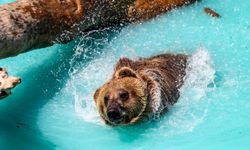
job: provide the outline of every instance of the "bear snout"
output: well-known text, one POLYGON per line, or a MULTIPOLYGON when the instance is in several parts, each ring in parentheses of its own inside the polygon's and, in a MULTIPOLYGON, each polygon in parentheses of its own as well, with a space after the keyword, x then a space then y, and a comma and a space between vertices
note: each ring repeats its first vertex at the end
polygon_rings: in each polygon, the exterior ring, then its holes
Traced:
POLYGON ((110 121, 115 123, 119 122, 122 118, 122 114, 120 109, 111 109, 110 111, 109 109, 107 115, 110 121))
POLYGON ((109 104, 107 108, 107 116, 110 121, 114 123, 117 123, 122 120, 122 111, 121 107, 117 102, 113 101, 110 103, 109 104))

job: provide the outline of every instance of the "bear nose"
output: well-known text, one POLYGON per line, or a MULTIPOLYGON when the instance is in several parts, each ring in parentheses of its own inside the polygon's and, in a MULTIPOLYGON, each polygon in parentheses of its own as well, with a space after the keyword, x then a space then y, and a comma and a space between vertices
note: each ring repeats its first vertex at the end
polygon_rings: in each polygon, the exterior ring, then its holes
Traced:
POLYGON ((121 113, 119 110, 111 109, 113 110, 109 110, 107 114, 108 117, 111 122, 115 122, 120 120, 122 118, 121 113))

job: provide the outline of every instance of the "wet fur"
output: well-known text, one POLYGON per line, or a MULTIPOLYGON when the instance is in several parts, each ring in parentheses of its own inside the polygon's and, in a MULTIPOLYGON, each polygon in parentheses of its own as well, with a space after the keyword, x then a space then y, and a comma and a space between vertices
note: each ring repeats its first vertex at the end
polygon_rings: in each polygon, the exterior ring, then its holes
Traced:
MULTIPOLYGON (((140 95, 143 97, 141 103, 142 107, 138 110, 137 115, 128 124, 136 122, 140 120, 151 118, 155 115, 159 115, 171 105, 175 104, 179 97, 179 89, 183 83, 184 78, 185 74, 185 70, 188 56, 180 54, 176 55, 170 54, 163 54, 148 58, 141 58, 138 60, 131 60, 127 58, 121 58, 117 63, 112 77, 110 80, 97 90, 94 96, 98 111, 106 123, 108 122, 108 119, 104 117, 106 112, 105 111, 105 106, 102 101, 105 91, 106 90, 115 86, 124 85, 137 90, 138 91, 144 91, 144 95, 137 92, 136 91, 136 95, 140 95), (136 83, 127 81, 130 79, 136 80, 136 83), (127 80, 124 84, 123 80, 127 80), (141 86, 134 86, 138 84, 141 86)), ((138 107, 137 105, 131 105, 131 107, 138 107)))

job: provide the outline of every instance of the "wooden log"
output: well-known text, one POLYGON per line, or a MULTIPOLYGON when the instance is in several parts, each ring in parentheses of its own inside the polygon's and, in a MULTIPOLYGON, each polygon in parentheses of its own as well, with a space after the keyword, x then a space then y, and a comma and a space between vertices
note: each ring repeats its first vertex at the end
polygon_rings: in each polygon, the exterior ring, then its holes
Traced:
POLYGON ((194 2, 197 0, 137 0, 133 3, 134 4, 130 6, 128 14, 130 18, 131 19, 137 21, 141 21, 145 20, 150 19, 158 15, 168 11, 174 8, 189 4, 194 2))
MULTIPOLYGON (((34 48, 45 47, 53 44, 53 41, 65 30, 71 31, 73 24, 79 21, 82 16, 76 12, 80 11, 75 4, 71 3, 63 2, 55 0, 19 0, 19 1, 3 5, 0 6, 0 44, 0 58, 16 55, 34 48)), ((66 42, 67 39, 61 39, 61 42, 66 42)))
POLYGON ((37 48, 49 46, 55 43, 66 43, 76 37, 80 31, 84 31, 103 26, 107 26, 123 22, 139 21, 151 18, 175 7, 187 4, 196 0, 17 0, 16 2, 0 5, 0 58, 4 58, 17 55, 24 52, 37 48))

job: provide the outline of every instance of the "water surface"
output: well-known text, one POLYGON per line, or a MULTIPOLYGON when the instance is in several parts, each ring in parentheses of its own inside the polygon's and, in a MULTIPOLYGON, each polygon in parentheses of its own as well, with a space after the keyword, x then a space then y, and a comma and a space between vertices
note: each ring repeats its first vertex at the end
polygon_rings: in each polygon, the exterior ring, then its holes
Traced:
MULTIPOLYGON (((0 149, 38 149, 133 149, 137 150, 144 149, 165 149, 173 150, 184 149, 189 150, 209 149, 246 150, 250 148, 250 98, 249 93, 250 76, 250 20, 249 11, 250 1, 238 0, 223 0, 219 1, 213 0, 204 0, 196 4, 176 10, 147 22, 132 25, 119 29, 115 28, 107 29, 93 33, 84 35, 78 39, 66 45, 55 45, 51 47, 37 50, 11 58, 0 60, 0 64, 8 69, 10 74, 22 77, 23 83, 14 90, 12 95, 0 103, 0 149), (146 57, 165 52, 191 54, 187 79, 181 90, 181 96, 177 104, 160 120, 134 126, 122 127, 115 128, 104 125, 101 121, 95 109, 92 96, 96 88, 105 82, 110 77, 114 65, 121 55, 131 58, 146 57), (218 19, 209 16, 203 12, 203 7, 210 7, 217 11, 222 17, 218 19)), ((0 4, 8 1, 1 0, 0 4)))

